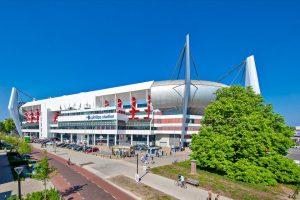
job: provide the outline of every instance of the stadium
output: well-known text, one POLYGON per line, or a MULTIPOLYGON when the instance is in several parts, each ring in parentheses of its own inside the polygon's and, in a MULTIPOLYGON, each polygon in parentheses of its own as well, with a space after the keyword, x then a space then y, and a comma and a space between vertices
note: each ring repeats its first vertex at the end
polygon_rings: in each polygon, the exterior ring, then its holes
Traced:
MULTIPOLYGON (((62 141, 66 141, 78 143, 85 143, 91 145, 105 145, 109 146, 120 145, 129 145, 144 144, 148 146, 154 145, 163 147, 180 146, 187 146, 191 140, 191 135, 197 133, 201 127, 201 121, 205 107, 215 100, 215 94, 218 89, 229 86, 221 83, 201 80, 191 80, 189 36, 187 35, 183 51, 182 59, 185 58, 185 73, 184 79, 178 80, 150 81, 100 90, 87 92, 40 100, 33 100, 25 103, 19 101, 20 91, 13 87, 8 107, 10 114, 16 125, 17 130, 20 135, 27 135, 32 137, 43 138, 56 137, 62 141)), ((245 66, 245 86, 251 86, 256 93, 260 93, 259 85, 256 68, 253 55, 244 60, 245 66)))

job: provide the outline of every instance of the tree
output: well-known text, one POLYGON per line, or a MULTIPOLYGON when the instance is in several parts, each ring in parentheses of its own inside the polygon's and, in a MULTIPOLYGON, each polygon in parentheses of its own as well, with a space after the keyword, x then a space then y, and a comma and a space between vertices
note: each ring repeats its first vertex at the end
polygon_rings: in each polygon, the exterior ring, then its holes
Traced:
POLYGON ((35 172, 34 178, 39 179, 37 180, 42 180, 44 183, 44 188, 45 186, 44 193, 44 199, 46 199, 46 193, 47 189, 46 186, 48 179, 49 181, 50 175, 54 170, 54 169, 49 166, 48 158, 46 156, 42 158, 35 168, 35 172))
POLYGON ((287 151, 293 144, 291 137, 294 133, 292 129, 285 124, 283 117, 273 111, 272 106, 264 103, 262 96, 254 93, 251 87, 245 88, 238 86, 219 89, 216 94, 216 101, 212 103, 206 108, 200 132, 192 137, 191 147, 192 151, 191 158, 195 159, 200 167, 216 171, 219 173, 224 174, 234 179, 252 183, 263 183, 269 185, 273 185, 277 182, 290 183, 296 183, 300 182, 300 168, 291 160, 285 157, 287 151))
POLYGON ((0 133, 5 132, 4 123, 2 122, 0 122, 0 133))
POLYGON ((21 141, 19 137, 9 136, 11 135, 5 135, 4 139, 3 140, 9 144, 11 145, 11 151, 18 151, 20 143, 21 143, 21 141))
POLYGON ((20 142, 18 148, 18 152, 21 154, 27 154, 31 153, 32 149, 31 145, 26 142, 24 140, 20 142))
POLYGON ((6 133, 12 133, 10 132, 16 129, 14 128, 16 128, 14 123, 12 119, 11 118, 7 118, 9 119, 6 119, 3 121, 4 129, 6 133))

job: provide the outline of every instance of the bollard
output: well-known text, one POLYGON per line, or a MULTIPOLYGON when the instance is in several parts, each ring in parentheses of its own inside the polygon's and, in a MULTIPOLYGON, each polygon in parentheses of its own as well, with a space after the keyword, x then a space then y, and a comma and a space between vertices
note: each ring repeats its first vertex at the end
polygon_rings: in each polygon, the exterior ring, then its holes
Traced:
POLYGON ((196 167, 197 169, 196 164, 196 160, 191 160, 191 174, 196 174, 196 167))

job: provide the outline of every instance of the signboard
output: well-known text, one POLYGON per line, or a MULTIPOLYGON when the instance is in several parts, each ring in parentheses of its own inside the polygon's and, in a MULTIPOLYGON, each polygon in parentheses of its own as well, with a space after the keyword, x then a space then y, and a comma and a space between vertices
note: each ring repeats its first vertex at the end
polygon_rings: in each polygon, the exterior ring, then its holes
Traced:
POLYGON ((78 121, 86 121, 105 120, 113 120, 117 119, 117 113, 108 113, 104 114, 96 114, 82 115, 64 116, 58 116, 58 122, 78 121))
POLYGON ((100 115, 95 114, 97 115, 87 115, 86 118, 88 120, 104 120, 115 119, 115 115, 113 114, 107 114, 103 115, 102 113, 102 115, 98 114, 100 115))
POLYGON ((15 167, 14 169, 19 176, 22 172, 23 170, 23 167, 15 167))

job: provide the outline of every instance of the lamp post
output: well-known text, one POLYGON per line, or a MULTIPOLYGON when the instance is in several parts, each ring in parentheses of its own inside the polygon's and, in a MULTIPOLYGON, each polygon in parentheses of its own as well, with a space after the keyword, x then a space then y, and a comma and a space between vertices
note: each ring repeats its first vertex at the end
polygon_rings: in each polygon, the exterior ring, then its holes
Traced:
POLYGON ((14 169, 18 175, 18 196, 20 200, 21 200, 21 187, 20 174, 22 173, 23 169, 23 167, 15 167, 14 169))
POLYGON ((138 151, 136 154, 136 166, 137 164, 136 168, 137 166, 136 171, 137 169, 135 176, 135 178, 136 182, 140 182, 140 180, 138 168, 138 151))
POLYGON ((138 153, 137 152, 136 157, 137 161, 136 159, 137 168, 137 172, 136 172, 138 175, 138 153))

